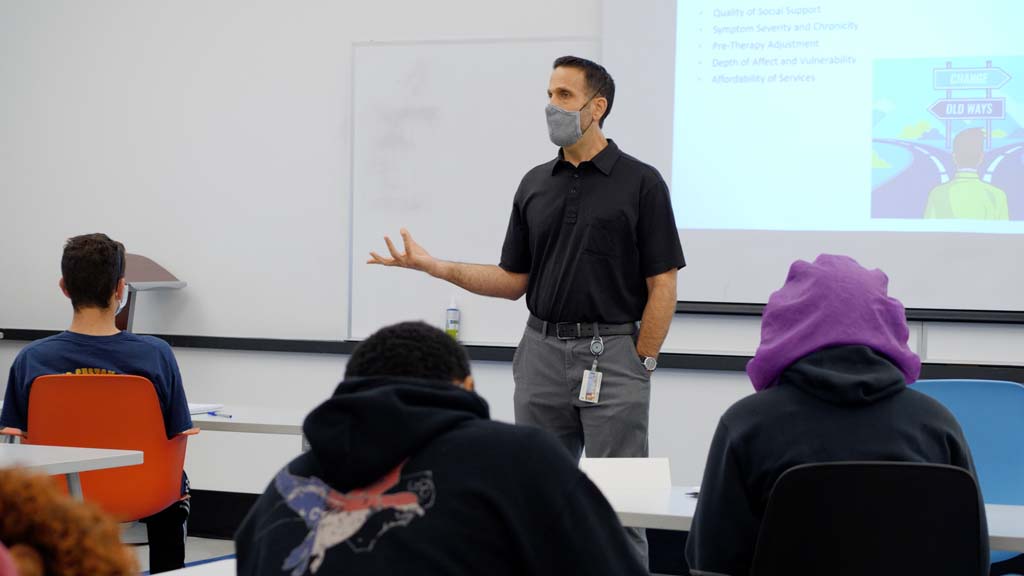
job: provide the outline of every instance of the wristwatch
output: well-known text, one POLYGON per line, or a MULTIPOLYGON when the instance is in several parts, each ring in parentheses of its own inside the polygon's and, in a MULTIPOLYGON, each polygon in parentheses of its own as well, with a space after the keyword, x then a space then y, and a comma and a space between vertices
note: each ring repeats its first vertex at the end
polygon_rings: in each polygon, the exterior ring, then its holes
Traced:
POLYGON ((656 369, 657 365, 657 359, 654 357, 642 357, 641 359, 643 364, 645 368, 648 372, 652 372, 656 369))

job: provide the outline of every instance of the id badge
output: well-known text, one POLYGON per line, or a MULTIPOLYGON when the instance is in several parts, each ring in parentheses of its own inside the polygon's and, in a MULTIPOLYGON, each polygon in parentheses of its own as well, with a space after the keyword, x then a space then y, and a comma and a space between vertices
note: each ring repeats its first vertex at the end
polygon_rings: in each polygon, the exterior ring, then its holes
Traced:
POLYGON ((595 404, 599 402, 601 383, 603 377, 603 373, 595 370, 584 370, 579 398, 581 401, 595 404))

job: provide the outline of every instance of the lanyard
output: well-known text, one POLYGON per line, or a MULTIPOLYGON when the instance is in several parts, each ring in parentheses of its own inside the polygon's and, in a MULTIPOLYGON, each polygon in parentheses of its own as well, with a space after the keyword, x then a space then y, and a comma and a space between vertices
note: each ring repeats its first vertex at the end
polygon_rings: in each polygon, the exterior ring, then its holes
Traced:
POLYGON ((605 347, 603 340, 598 331, 598 323, 594 322, 593 325, 593 331, 594 335, 590 344, 590 352, 594 355, 594 360, 592 366, 591 371, 595 372, 597 371, 598 361, 599 357, 604 353, 605 347))

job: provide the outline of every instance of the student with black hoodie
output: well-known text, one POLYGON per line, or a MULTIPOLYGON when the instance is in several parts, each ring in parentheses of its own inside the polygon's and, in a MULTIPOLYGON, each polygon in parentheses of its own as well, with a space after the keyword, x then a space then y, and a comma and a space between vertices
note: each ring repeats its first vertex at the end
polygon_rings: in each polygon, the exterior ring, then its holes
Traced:
POLYGON ((878 270, 867 270, 846 256, 820 255, 813 263, 795 261, 782 288, 772 295, 763 313, 761 344, 746 369, 757 393, 736 402, 720 419, 709 453, 697 506, 685 551, 692 575, 749 575, 759 528, 772 487, 783 472, 799 464, 835 461, 900 461, 949 464, 974 472, 970 451, 961 429, 951 413, 935 400, 906 387, 920 376, 921 359, 908 348, 908 331, 903 304, 887 295, 888 276, 878 270))
POLYGON ((247 516, 235 537, 239 575, 415 574, 419 575, 646 574, 609 504, 558 443, 544 431, 490 421, 487 403, 473 391, 473 381, 464 349, 444 333, 423 323, 404 323, 382 329, 359 345, 350 358, 344 379, 332 396, 307 417, 303 428, 311 448, 280 471, 247 516))

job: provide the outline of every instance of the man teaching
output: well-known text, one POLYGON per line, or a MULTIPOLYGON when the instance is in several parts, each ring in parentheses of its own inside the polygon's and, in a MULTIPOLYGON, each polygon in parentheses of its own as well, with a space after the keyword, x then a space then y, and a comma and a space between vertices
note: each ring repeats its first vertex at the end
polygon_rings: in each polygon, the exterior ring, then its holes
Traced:
MULTIPOLYGON (((648 457, 649 380, 675 311, 677 273, 685 264, 667 186, 656 169, 622 152, 601 130, 614 101, 615 83, 603 66, 582 58, 567 56, 555 59, 548 89, 547 124, 551 141, 560 148, 556 158, 528 171, 516 192, 499 265, 466 264, 435 259, 402 228, 403 252, 385 236, 390 258, 371 252, 368 263, 420 270, 477 294, 516 300, 525 294, 530 317, 513 362, 515 423, 536 426, 553 434, 578 459, 585 446, 588 457, 648 457)), ((646 556, 646 542, 642 531, 630 530, 642 556, 646 556)))

